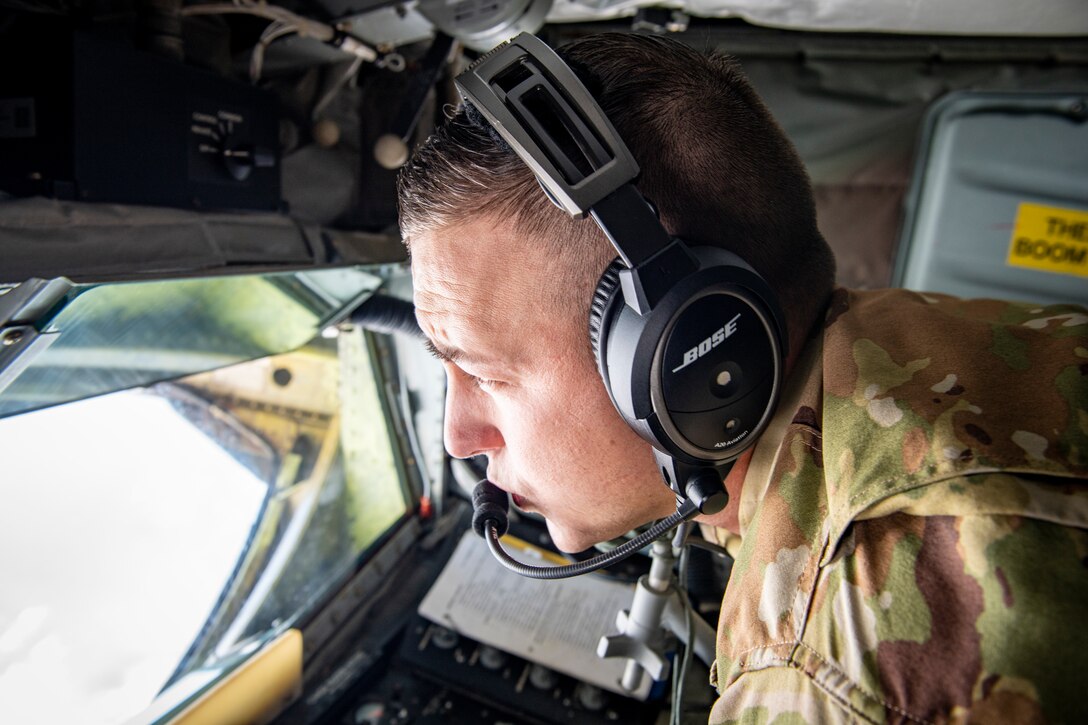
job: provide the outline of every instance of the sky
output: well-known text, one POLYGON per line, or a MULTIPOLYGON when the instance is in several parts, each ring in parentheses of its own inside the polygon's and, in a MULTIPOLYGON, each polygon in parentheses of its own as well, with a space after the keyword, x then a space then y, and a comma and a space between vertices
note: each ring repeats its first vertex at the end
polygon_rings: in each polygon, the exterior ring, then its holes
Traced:
POLYGON ((173 410, 167 401, 136 389, 0 420, 0 721, 29 725, 80 722, 89 725, 122 722, 147 707, 180 661, 210 611, 244 547, 267 486, 173 410))

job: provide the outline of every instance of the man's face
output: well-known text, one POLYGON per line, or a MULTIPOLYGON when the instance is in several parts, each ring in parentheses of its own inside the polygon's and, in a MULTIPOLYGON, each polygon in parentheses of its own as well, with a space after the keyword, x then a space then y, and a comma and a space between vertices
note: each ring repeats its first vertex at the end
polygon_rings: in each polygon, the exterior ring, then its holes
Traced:
POLYGON ((488 458, 488 478, 514 496, 517 506, 544 515, 555 544, 563 551, 580 551, 675 510, 675 498, 657 473, 650 447, 627 427, 610 402, 590 351, 587 328, 588 312, 574 319, 552 301, 564 286, 574 288, 563 262, 549 256, 537 245, 515 235, 508 224, 492 219, 480 219, 412 239, 412 267, 416 312, 421 326, 445 364, 448 382, 444 443, 450 454, 461 459, 484 453, 488 458))

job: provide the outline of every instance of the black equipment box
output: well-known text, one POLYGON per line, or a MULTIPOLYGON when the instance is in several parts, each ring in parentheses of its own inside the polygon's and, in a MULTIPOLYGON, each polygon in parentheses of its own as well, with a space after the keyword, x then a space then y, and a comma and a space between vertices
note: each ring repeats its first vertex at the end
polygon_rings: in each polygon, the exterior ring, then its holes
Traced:
POLYGON ((0 156, 0 190, 19 196, 44 195, 71 200, 195 208, 277 210, 281 207, 278 147, 279 122, 276 100, 269 93, 172 60, 135 49, 122 41, 85 32, 58 32, 47 33, 9 31, 0 46, 0 156))

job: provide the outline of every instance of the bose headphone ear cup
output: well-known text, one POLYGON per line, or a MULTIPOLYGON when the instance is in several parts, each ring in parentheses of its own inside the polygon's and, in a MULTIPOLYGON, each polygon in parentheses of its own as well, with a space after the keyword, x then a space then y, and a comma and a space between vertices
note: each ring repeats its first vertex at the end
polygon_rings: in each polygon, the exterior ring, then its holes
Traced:
POLYGON ((590 341, 594 357, 603 373, 603 363, 600 345, 606 316, 619 289, 620 282, 619 272, 626 267, 618 256, 609 265, 602 274, 595 288, 590 308, 589 321, 589 329, 590 341))
POLYGON ((617 259, 604 272, 594 292, 589 318, 591 344, 606 391, 623 420, 660 452, 687 465, 723 465, 754 442, 770 420, 780 390, 786 341, 778 304, 765 282, 740 257, 716 247, 693 247, 689 250, 698 260, 700 268, 676 282, 649 313, 641 315, 626 304, 622 280, 627 266, 617 259))

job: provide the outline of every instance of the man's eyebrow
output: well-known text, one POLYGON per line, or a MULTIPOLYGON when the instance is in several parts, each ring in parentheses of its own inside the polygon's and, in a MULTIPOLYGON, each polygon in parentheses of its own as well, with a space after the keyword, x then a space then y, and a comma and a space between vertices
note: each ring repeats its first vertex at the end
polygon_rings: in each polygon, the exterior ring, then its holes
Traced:
POLYGON ((434 342, 433 340, 427 339, 424 344, 425 348, 438 360, 462 366, 466 364, 476 367, 485 367, 489 364, 489 359, 478 357, 458 348, 444 346, 434 342))
POLYGON ((424 344, 429 353, 440 361, 454 363, 463 358, 464 356, 463 352, 455 348, 439 348, 432 340, 427 339, 424 344))

